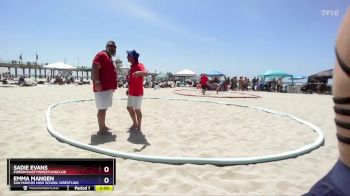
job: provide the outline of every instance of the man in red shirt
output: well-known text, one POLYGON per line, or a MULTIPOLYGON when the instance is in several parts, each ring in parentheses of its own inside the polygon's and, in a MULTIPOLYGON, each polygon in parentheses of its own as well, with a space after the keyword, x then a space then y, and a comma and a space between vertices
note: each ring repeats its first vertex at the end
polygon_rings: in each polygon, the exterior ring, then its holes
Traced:
POLYGON ((135 50, 131 50, 133 51, 127 51, 128 57, 127 55, 128 60, 131 64, 131 66, 128 77, 128 89, 126 93, 128 97, 127 109, 133 122, 131 129, 133 129, 141 131, 141 123, 142 119, 141 106, 143 94, 143 86, 144 76, 147 76, 147 72, 143 64, 139 63, 138 59, 139 55, 135 50))
POLYGON ((109 129, 105 124, 105 120, 107 108, 111 107, 112 103, 113 93, 117 87, 117 72, 113 62, 112 56, 115 56, 116 52, 116 46, 114 41, 108 41, 106 45, 106 49, 98 53, 95 57, 93 61, 92 69, 93 87, 93 91, 95 96, 95 100, 96 106, 98 110, 97 116, 99 128, 98 135, 106 134, 110 134, 109 129))
POLYGON ((200 82, 201 82, 202 94, 204 95, 207 88, 208 78, 204 73, 201 75, 200 82))

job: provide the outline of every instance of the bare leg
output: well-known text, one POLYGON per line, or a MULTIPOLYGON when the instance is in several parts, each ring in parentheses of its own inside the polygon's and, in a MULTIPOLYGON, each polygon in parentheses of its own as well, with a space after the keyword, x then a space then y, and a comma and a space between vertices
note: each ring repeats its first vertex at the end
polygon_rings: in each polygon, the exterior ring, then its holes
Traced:
POLYGON ((102 110, 98 110, 97 116, 99 128, 99 131, 103 131, 106 127, 105 123, 106 109, 102 110))
POLYGON ((136 114, 134 109, 130 107, 127 107, 127 109, 133 122, 133 124, 132 128, 137 128, 138 126, 138 124, 136 120, 136 114))
POLYGON ((102 135, 103 134, 107 134, 111 132, 107 131, 110 129, 105 125, 105 121, 106 113, 107 109, 102 109, 104 110, 98 110, 97 116, 99 127, 99 131, 97 133, 102 135))
POLYGON ((137 118, 138 126, 137 127, 140 131, 141 129, 141 125, 142 117, 142 113, 140 109, 135 109, 135 111, 137 118))

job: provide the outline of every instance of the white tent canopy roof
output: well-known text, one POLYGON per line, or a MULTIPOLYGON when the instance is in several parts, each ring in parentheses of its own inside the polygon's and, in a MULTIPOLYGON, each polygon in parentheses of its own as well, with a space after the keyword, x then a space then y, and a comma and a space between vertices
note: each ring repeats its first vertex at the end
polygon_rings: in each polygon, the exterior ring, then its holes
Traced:
POLYGON ((66 64, 61 62, 56 62, 58 63, 53 63, 48 65, 42 66, 45 68, 49 68, 62 69, 67 69, 65 70, 69 69, 67 70, 76 69, 78 68, 71 65, 66 64))
POLYGON ((175 74, 175 76, 195 76, 196 74, 196 73, 188 69, 183 69, 185 70, 180 71, 175 74))
POLYGON ((0 67, 0 74, 9 73, 9 71, 7 67, 0 67))
POLYGON ((123 65, 119 68, 122 69, 130 69, 130 66, 126 65, 123 65))

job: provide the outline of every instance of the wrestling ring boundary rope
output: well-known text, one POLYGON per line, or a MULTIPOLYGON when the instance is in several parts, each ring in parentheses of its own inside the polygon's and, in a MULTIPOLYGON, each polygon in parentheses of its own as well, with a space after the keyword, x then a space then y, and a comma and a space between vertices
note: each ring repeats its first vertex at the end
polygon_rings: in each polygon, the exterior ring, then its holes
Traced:
POLYGON ((220 92, 238 94, 247 95, 245 96, 220 96, 204 95, 200 94, 198 95, 183 93, 179 93, 182 91, 195 91, 201 93, 199 90, 187 89, 177 89, 179 90, 174 90, 173 93, 179 95, 185 96, 200 97, 220 98, 261 98, 261 96, 251 94, 247 93, 240 92, 228 91, 218 91, 220 92))
MULTIPOLYGON (((237 165, 252 164, 275 161, 293 158, 311 152, 324 144, 324 136, 321 129, 311 123, 286 113, 278 112, 264 108, 245 105, 232 103, 203 100, 201 100, 174 98, 144 98, 142 99, 159 100, 161 99, 166 100, 189 101, 195 102, 210 103, 225 105, 229 105, 246 108, 249 108, 274 114, 280 116, 288 117, 313 129, 317 134, 316 140, 311 143, 296 149, 276 154, 244 158, 240 157, 234 158, 207 158, 185 157, 169 157, 163 156, 143 155, 139 154, 122 152, 105 148, 89 145, 66 137, 59 132, 55 131, 51 123, 51 113, 54 108, 70 103, 87 102, 92 101, 95 99, 75 100, 67 100, 53 104, 46 110, 46 120, 48 132, 59 141, 60 141, 79 148, 119 158, 136 160, 141 161, 158 163, 177 164, 201 164, 224 165, 237 165)), ((114 98, 114 100, 127 100, 127 98, 114 98)))

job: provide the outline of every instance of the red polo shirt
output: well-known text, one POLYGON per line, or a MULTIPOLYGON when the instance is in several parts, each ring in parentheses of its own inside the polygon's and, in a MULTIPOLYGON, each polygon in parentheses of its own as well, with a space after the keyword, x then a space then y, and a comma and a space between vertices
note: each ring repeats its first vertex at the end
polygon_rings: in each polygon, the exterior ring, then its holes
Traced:
POLYGON ((204 75, 204 77, 203 75, 200 79, 201 81, 201 85, 207 85, 208 79, 208 77, 204 75))
MULTIPOLYGON (((102 89, 102 91, 113 90, 115 90, 117 87, 117 72, 115 67, 113 63, 112 57, 109 56, 106 51, 100 51, 95 57, 93 61, 93 65, 94 64, 100 65, 99 74, 100 81, 102 89)), ((93 91, 96 92, 95 88, 95 84, 93 84, 93 91)))
POLYGON ((133 65, 132 65, 129 72, 128 78, 129 84, 128 82, 129 95, 132 96, 143 96, 143 82, 144 78, 145 77, 141 76, 136 77, 132 75, 137 71, 146 71, 144 65, 140 63, 137 64, 133 65))

